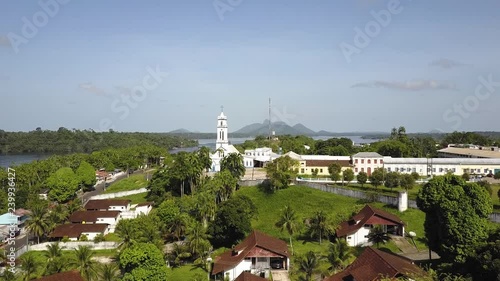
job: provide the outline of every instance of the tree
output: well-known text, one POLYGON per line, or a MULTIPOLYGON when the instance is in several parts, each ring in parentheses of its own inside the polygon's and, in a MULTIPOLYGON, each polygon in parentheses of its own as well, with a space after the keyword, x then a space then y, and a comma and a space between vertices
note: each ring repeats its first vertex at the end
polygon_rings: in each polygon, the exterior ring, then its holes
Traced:
POLYGON ((80 185, 81 184, 87 189, 94 186, 96 182, 96 178, 95 171, 94 167, 87 162, 86 161, 82 161, 78 167, 78 168, 75 173, 80 185))
POLYGON ((331 265, 329 269, 335 272, 338 270, 343 270, 345 266, 353 256, 352 250, 347 244, 346 240, 339 239, 334 243, 330 243, 328 250, 327 259, 331 265))
POLYGON ((208 222, 214 219, 217 207, 216 203, 214 199, 215 197, 211 192, 205 191, 206 192, 201 192, 196 195, 196 214, 198 219, 203 223, 204 227, 208 227, 208 222))
POLYGON ((285 229, 288 232, 291 251, 291 252, 293 256, 293 251, 292 238, 293 234, 297 231, 298 227, 298 222, 296 214, 294 210, 288 205, 286 205, 282 211, 278 220, 275 225, 279 228, 282 233, 285 229))
POLYGON ((64 270, 65 266, 65 262, 62 257, 62 251, 64 247, 61 247, 58 242, 53 244, 46 245, 47 249, 47 250, 43 251, 43 254, 46 259, 47 263, 47 267, 45 273, 48 275, 50 275, 61 272, 64 270))
POLYGON ((208 147, 204 146, 197 151, 197 153, 199 160, 200 166, 206 171, 210 169, 212 165, 212 161, 210 157, 210 150, 208 147))
POLYGON ((464 181, 469 181, 470 179, 470 174, 466 172, 464 172, 461 177, 462 177, 462 179, 466 180, 464 181))
POLYGON ((257 210, 251 199, 242 195, 233 197, 226 201, 220 204, 220 206, 216 213, 214 221, 209 224, 209 233, 212 235, 210 239, 212 244, 216 248, 223 246, 230 248, 232 246, 238 241, 244 239, 248 233, 252 230, 251 223, 251 219, 256 215, 257 210))
POLYGON ((371 243, 376 244, 377 248, 378 248, 380 243, 382 243, 384 244, 390 240, 391 238, 387 233, 381 226, 382 225, 376 225, 375 227, 371 229, 368 235, 368 241, 371 243))
POLYGON ((40 237, 44 235, 46 232, 49 226, 47 219, 47 210, 41 205, 35 205, 31 212, 30 218, 27 220, 26 225, 28 231, 37 237, 38 245, 40 242, 40 237))
POLYGON ((299 163, 295 160, 286 155, 278 158, 274 160, 266 166, 266 172, 269 179, 272 191, 287 188, 293 179, 294 180, 296 178, 298 171, 297 167, 299 163))
POLYGON ((417 205, 426 215, 424 225, 425 233, 430 249, 438 253, 445 262, 453 262, 459 264, 464 263, 467 257, 473 252, 473 248, 487 238, 488 218, 493 209, 490 195, 486 190, 475 183, 468 183, 463 178, 448 173, 447 175, 434 177, 420 189, 417 198, 417 205))
POLYGON ((319 265, 320 260, 318 256, 312 251, 308 251, 304 256, 300 258, 299 263, 299 268, 301 272, 305 273, 305 279, 306 281, 310 281, 312 277, 312 275, 316 272, 319 265))
POLYGON ((121 238, 121 242, 119 246, 120 249, 125 249, 129 247, 135 243, 136 242, 134 239, 135 235, 135 231, 132 220, 120 220, 117 225, 115 231, 117 235, 121 238))
POLYGON ((363 172, 359 172, 357 176, 357 182, 363 187, 366 182, 367 182, 368 178, 368 177, 367 173, 362 171, 363 172))
POLYGON ((333 164, 329 165, 328 169, 330 176, 331 180, 336 182, 336 181, 340 180, 341 165, 337 163, 331 163, 333 164))
POLYGON ((149 243, 138 243, 120 253, 119 258, 120 266, 125 274, 122 280, 127 281, 143 281, 152 280, 157 281, 164 280, 168 280, 168 273, 165 261, 164 260, 162 251, 153 244, 149 243))
POLYGON ((369 180, 371 184, 372 185, 376 188, 382 184, 384 180, 384 176, 385 172, 383 168, 376 168, 369 177, 369 180))
POLYGON ((97 265, 95 261, 93 261, 93 250, 88 246, 78 246, 78 248, 74 250, 74 254, 73 258, 70 262, 71 265, 75 267, 86 280, 91 280, 96 275, 96 271, 97 265))
POLYGON ((188 226, 189 218, 187 214, 181 213, 175 217, 171 223, 167 225, 169 232, 178 240, 176 241, 180 241, 182 237, 184 237, 188 228, 188 226))
POLYGON ((228 200, 232 195, 236 189, 238 183, 238 179, 231 174, 229 170, 224 170, 219 172, 209 181, 208 185, 208 189, 215 193, 218 202, 222 202, 228 200))
POLYGON ((25 281, 31 280, 33 276, 37 271, 40 266, 40 264, 36 259, 34 255, 30 253, 29 253, 25 255, 24 255, 20 258, 21 264, 21 268, 23 272, 22 276, 22 280, 25 281))
MULTIPOLYGON (((207 255, 211 247, 210 243, 208 240, 209 236, 206 229, 202 223, 197 222, 188 230, 187 234, 188 246, 193 256, 198 258, 203 257, 207 255)), ((198 260, 203 263, 203 260, 198 260)))
POLYGON ((119 270, 115 264, 113 263, 102 263, 98 268, 97 275, 100 281, 118 281, 120 276, 120 274, 119 270))
POLYGON ((411 176, 415 181, 417 181, 421 178, 420 177, 419 173, 415 172, 413 172, 412 171, 411 176))
POLYGON ((239 179, 244 176, 246 170, 244 164, 242 155, 237 153, 230 153, 224 157, 221 161, 220 163, 221 167, 221 171, 226 170, 228 170, 234 178, 239 179))
POLYGON ((318 168, 314 168, 313 170, 312 168, 311 174, 312 172, 312 177, 315 178, 318 176, 319 170, 318 168))
POLYGON ((76 196, 76 191, 78 190, 79 180, 71 168, 65 167, 58 170, 52 175, 47 179, 47 185, 50 189, 49 194, 50 199, 58 202, 63 203, 68 201, 72 199, 76 196))
POLYGON ((397 172, 389 172, 385 174, 385 179, 384 184, 386 187, 393 188, 400 186, 401 174, 397 172))
POLYGON ((415 177, 414 177, 410 174, 402 174, 400 177, 400 185, 407 191, 413 188, 415 184, 415 177))
POLYGON ((313 238, 313 237, 318 238, 320 245, 322 241, 322 238, 326 238, 330 235, 332 231, 332 226, 331 228, 330 222, 326 214, 323 210, 319 210, 321 211, 316 211, 310 219, 309 217, 308 223, 308 227, 310 236, 313 238))
POLYGON ((354 174, 353 170, 349 168, 349 169, 344 170, 343 173, 343 179, 346 183, 347 181, 346 185, 349 185, 350 182, 354 180, 354 174))

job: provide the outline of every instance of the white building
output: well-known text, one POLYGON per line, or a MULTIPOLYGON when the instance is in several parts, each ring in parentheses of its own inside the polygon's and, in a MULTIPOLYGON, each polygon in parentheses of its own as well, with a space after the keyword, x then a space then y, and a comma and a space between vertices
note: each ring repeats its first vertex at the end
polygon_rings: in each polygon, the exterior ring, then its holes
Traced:
POLYGON ((120 214, 122 213, 119 211, 75 211, 69 218, 70 223, 85 224, 107 224, 108 226, 107 232, 111 233, 115 231, 116 226, 121 217, 120 214))
POLYGON ((89 200, 85 205, 85 209, 88 211, 118 211, 123 212, 130 211, 130 204, 131 200, 113 199, 101 199, 99 200, 89 200))
POLYGON ((257 148, 253 149, 245 150, 244 157, 244 164, 246 168, 259 167, 264 167, 266 163, 270 162, 280 157, 280 155, 276 153, 273 152, 271 148, 265 147, 261 147, 263 148, 257 148))
POLYGON ((383 156, 375 152, 360 152, 352 156, 352 161, 354 174, 357 175, 361 172, 365 172, 369 177, 373 171, 377 168, 383 167, 384 160, 383 156))
MULTIPOLYGON (((231 153, 235 153, 241 155, 241 154, 234 146, 229 143, 228 134, 228 127, 227 118, 224 114, 222 110, 217 119, 217 135, 215 151, 210 157, 212 161, 212 165, 211 170, 212 172, 216 172, 220 171, 220 163, 222 159, 226 156, 231 153)), ((251 157, 244 156, 244 163, 250 163, 251 157)))

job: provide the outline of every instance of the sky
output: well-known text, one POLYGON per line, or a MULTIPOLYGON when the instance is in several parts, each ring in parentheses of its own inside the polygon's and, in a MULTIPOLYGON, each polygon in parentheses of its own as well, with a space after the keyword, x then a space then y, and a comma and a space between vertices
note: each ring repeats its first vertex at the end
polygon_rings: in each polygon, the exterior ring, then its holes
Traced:
POLYGON ((8 131, 30 131, 36 128, 55 130, 59 128, 151 132, 166 132, 180 128, 203 132, 214 132, 222 105, 228 118, 229 131, 235 131, 246 125, 267 120, 270 97, 272 120, 294 125, 300 122, 311 129, 335 132, 388 131, 393 127, 405 126, 407 132, 500 131, 500 1, 494 0, 475 1, 455 0, 430 1, 394 0, 240 0, 86 1, 52 0, 30 1, 0 0, 0 129, 8 131))

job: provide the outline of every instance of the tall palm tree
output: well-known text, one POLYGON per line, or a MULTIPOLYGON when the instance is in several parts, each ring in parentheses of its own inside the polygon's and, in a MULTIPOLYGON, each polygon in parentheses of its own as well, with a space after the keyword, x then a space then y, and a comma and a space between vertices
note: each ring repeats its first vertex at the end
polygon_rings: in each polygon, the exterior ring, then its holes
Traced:
POLYGON ((187 219, 184 214, 179 214, 173 219, 171 223, 167 226, 169 231, 175 236, 179 242, 184 235, 185 235, 187 228, 187 219))
POLYGON ((98 267, 98 273, 97 271, 98 280, 103 281, 118 281, 120 276, 120 272, 118 268, 115 264, 111 263, 107 264, 105 263, 98 267))
POLYGON ((310 251, 305 254, 305 256, 301 257, 299 261, 299 267, 300 271, 306 274, 305 279, 306 281, 310 281, 312 277, 312 276, 316 271, 319 265, 320 259, 313 251, 310 251))
POLYGON ((377 248, 378 248, 380 243, 382 243, 384 244, 390 240, 391 240, 391 238, 384 230, 381 225, 376 225, 375 227, 371 229, 368 235, 368 241, 372 243, 376 244, 377 248))
POLYGON ((208 221, 212 221, 215 217, 216 209, 215 195, 208 191, 203 191, 205 192, 201 192, 196 195, 196 202, 195 206, 200 220, 203 224, 204 227, 207 227, 208 221))
POLYGON ((211 167, 212 165, 212 161, 210 157, 210 150, 208 147, 204 146, 200 148, 197 153, 200 163, 200 164, 204 171, 208 171, 211 167))
POLYGON ((209 236, 206 231, 206 228, 201 223, 197 223, 192 227, 191 227, 187 233, 188 242, 188 246, 191 252, 194 257, 200 257, 209 250, 210 244, 208 240, 209 236))
POLYGON ((55 244, 50 244, 45 247, 47 248, 44 252, 43 250, 43 254, 47 261, 47 267, 44 272, 48 275, 61 272, 63 271, 65 267, 65 263, 62 259, 62 250, 65 249, 58 244, 60 243, 53 243, 55 244))
POLYGON ((31 280, 31 279, 36 272, 40 265, 32 254, 28 254, 21 257, 21 268, 23 272, 22 275, 22 280, 25 281, 31 280))
POLYGON ((79 246, 74 252, 74 257, 72 262, 71 260, 71 264, 77 268, 82 276, 88 281, 92 280, 95 275, 96 271, 96 263, 92 260, 93 254, 92 249, 88 246, 79 246))
POLYGON ((337 240, 336 242, 329 245, 328 253, 326 257, 328 261, 329 261, 331 265, 330 269, 334 271, 340 270, 344 269, 345 264, 353 257, 352 249, 348 246, 346 240, 337 240))
POLYGON ((328 237, 328 236, 331 232, 331 228, 330 223, 327 216, 325 212, 321 210, 314 213, 314 214, 309 220, 309 230, 311 237, 318 237, 319 239, 319 243, 321 244, 323 236, 324 237, 328 237))
POLYGON ((47 218, 47 209, 42 205, 37 204, 33 206, 30 217, 26 222, 26 226, 29 232, 33 234, 37 237, 38 243, 39 245, 40 241, 40 237, 44 235, 49 228, 49 224, 47 218))
POLYGON ((82 202, 80 200, 76 199, 69 202, 66 207, 67 209, 67 214, 71 214, 75 212, 83 209, 82 202))
POLYGON ((18 276, 17 271, 12 270, 8 269, 5 269, 2 276, 1 275, 1 280, 6 281, 15 281, 19 280, 18 276))
POLYGON ((135 241, 132 237, 135 237, 135 233, 136 231, 130 220, 121 220, 118 224, 115 231, 117 234, 121 239, 122 240, 119 247, 120 250, 123 250, 129 247, 136 242, 135 241))
POLYGON ((276 223, 276 227, 278 227, 282 233, 285 229, 287 231, 289 235, 289 240, 292 254, 293 256, 293 252, 292 237, 298 228, 298 223, 296 214, 294 210, 288 205, 286 205, 284 209, 282 211, 279 219, 276 223))
POLYGON ((244 176, 246 170, 244 164, 243 160, 243 156, 237 153, 230 153, 222 159, 220 163, 221 167, 221 171, 224 170, 229 170, 233 176, 237 179, 239 179, 243 176, 244 176))

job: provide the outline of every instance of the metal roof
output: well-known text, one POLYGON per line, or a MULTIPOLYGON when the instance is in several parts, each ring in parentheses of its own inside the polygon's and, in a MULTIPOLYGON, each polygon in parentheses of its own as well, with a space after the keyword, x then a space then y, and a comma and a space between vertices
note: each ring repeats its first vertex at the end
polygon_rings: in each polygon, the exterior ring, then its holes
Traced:
POLYGON ((387 164, 432 164, 444 164, 473 165, 500 165, 500 158, 384 158, 384 163, 387 164))

